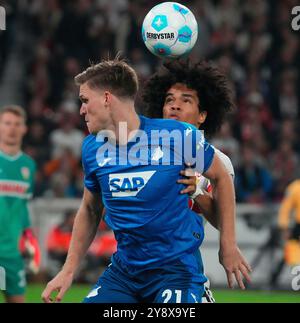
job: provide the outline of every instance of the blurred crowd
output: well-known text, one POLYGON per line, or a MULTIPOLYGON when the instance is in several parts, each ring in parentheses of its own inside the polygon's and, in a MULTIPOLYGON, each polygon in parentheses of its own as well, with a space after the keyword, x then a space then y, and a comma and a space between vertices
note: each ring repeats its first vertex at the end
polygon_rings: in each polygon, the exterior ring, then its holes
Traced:
MULTIPOLYGON (((76 277, 77 281, 92 283, 98 278, 99 272, 99 267, 103 270, 110 262, 111 255, 117 250, 117 243, 113 233, 107 226, 103 220, 100 223, 94 239, 88 250, 85 258, 76 277)), ((48 233, 46 239, 46 250, 48 257, 48 261, 46 269, 46 274, 52 279, 57 273, 63 265, 66 259, 71 239, 72 231, 73 226, 77 210, 71 209, 67 209, 64 213, 62 220, 51 228, 48 233)))
MULTIPOLYGON (((182 2, 194 12, 199 25, 198 39, 190 57, 194 61, 204 58, 213 62, 229 77, 235 94, 237 107, 211 142, 231 158, 235 168, 237 201, 244 202, 262 203, 281 200, 285 188, 294 179, 300 176, 300 140, 299 136, 300 84, 299 35, 291 30, 291 8, 298 3, 292 0, 265 1, 259 0, 197 0, 182 2)), ((29 129, 23 149, 36 160, 38 167, 35 195, 53 197, 80 197, 83 189, 81 162, 81 143, 88 130, 79 115, 78 91, 72 78, 92 62, 97 62, 102 58, 113 57, 119 49, 127 57, 143 83, 157 68, 162 62, 148 52, 141 39, 141 24, 148 10, 160 1, 144 0, 135 1, 125 0, 14 0, 6 2, 11 8, 8 24, 12 25, 9 41, 0 32, 1 44, 8 43, 0 51, 0 66, 4 66, 9 53, 9 44, 13 39, 14 26, 20 18, 22 28, 24 65, 26 72, 20 89, 27 112, 29 129)), ((143 102, 137 98, 138 111, 143 112, 143 102)))

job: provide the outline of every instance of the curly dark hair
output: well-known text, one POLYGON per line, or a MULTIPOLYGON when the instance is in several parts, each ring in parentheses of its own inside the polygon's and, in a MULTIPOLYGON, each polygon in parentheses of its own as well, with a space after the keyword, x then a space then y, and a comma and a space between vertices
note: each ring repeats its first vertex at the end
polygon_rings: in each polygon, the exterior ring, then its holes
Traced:
POLYGON ((205 131, 205 135, 209 137, 215 134, 222 124, 228 113, 232 111, 235 106, 233 100, 233 96, 227 79, 225 75, 221 73, 218 69, 205 61, 201 61, 195 64, 191 64, 189 60, 175 60, 164 62, 163 67, 148 80, 144 86, 142 96, 146 106, 146 115, 152 118, 163 118, 163 108, 166 94, 170 87, 176 83, 183 83, 189 88, 197 91, 199 102, 199 111, 207 111, 207 116, 205 122, 199 127, 205 131))

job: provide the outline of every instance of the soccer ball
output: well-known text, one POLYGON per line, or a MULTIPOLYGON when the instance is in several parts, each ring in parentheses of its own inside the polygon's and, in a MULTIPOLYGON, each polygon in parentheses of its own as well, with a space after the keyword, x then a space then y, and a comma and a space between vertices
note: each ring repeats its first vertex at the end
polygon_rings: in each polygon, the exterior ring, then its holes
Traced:
POLYGON ((142 29, 142 37, 145 44, 149 51, 155 55, 160 57, 171 58, 176 58, 187 55, 192 49, 197 39, 198 33, 198 27, 197 22, 192 12, 184 5, 174 2, 163 2, 153 7, 144 18, 142 29))

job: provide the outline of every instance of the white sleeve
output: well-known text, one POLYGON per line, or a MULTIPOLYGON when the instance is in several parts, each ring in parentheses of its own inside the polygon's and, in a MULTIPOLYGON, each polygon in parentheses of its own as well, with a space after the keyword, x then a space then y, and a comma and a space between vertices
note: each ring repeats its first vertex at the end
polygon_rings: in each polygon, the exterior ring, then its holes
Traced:
MULTIPOLYGON (((210 186, 210 181, 206 178, 204 176, 200 175, 197 180, 196 190, 191 196, 192 199, 194 199, 199 195, 204 195, 204 191, 208 191, 208 187, 210 186)), ((234 169, 231 161, 229 157, 225 154, 219 150, 214 147, 215 152, 219 158, 220 158, 228 172, 232 177, 233 181, 234 180, 235 173, 234 175, 234 169)))
POLYGON ((224 165, 228 172, 232 177, 234 180, 235 172, 234 174, 234 169, 231 161, 229 157, 225 154, 219 150, 214 147, 215 151, 215 152, 217 155, 222 161, 224 165))

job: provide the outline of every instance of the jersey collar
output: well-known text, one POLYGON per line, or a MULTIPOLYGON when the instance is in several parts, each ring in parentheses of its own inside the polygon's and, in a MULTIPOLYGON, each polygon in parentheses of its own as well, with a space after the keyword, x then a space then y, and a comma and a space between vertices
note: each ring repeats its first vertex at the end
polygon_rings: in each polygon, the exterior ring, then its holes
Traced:
POLYGON ((0 151, 0 156, 1 156, 6 159, 10 161, 14 161, 20 158, 23 153, 21 152, 23 151, 19 151, 17 154, 13 155, 11 155, 5 154, 1 149, 0 151))

